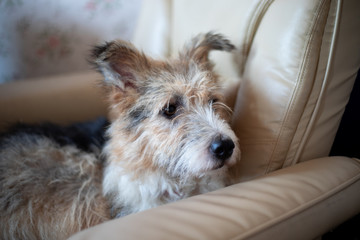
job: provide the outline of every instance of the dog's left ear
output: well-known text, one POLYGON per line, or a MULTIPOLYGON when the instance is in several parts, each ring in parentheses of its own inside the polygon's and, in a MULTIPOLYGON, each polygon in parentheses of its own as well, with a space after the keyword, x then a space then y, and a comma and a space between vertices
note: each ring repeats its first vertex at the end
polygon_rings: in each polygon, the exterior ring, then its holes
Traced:
POLYGON ((213 32, 209 32, 205 34, 200 34, 191 40, 189 44, 185 46, 185 58, 191 58, 200 64, 209 62, 209 52, 212 50, 216 50, 225 51, 229 52, 235 49, 235 46, 227 39, 223 35, 214 33, 213 32))
POLYGON ((115 86, 125 92, 129 88, 137 88, 143 77, 151 67, 151 60, 141 52, 136 49, 131 43, 121 40, 116 40, 96 47, 93 49, 90 62, 94 64, 98 70, 100 72, 104 75, 105 81, 105 85, 110 86, 115 86))

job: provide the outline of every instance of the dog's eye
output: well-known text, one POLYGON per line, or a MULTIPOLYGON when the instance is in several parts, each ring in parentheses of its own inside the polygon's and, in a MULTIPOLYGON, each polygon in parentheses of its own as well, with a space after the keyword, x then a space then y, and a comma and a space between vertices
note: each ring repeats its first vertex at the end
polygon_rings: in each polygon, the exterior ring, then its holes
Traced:
POLYGON ((209 105, 211 105, 217 102, 219 102, 219 99, 215 98, 209 100, 209 105))
POLYGON ((174 104, 169 104, 169 105, 163 108, 162 113, 166 118, 170 119, 174 118, 177 110, 177 106, 174 104))

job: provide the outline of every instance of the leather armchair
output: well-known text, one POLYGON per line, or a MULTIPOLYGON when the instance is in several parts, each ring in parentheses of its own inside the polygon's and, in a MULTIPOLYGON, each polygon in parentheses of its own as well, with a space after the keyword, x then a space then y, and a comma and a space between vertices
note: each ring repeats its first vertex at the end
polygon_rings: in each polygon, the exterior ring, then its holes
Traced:
POLYGON ((217 191, 111 221, 78 234, 72 239, 115 239, 119 237, 126 239, 315 239, 360 212, 360 160, 343 157, 328 157, 337 130, 360 64, 360 21, 358 17, 360 2, 356 1, 299 0, 251 1, 215 1, 203 0, 163 1, 145 2, 134 42, 148 52, 159 56, 175 54, 185 41, 197 33, 216 30, 230 37, 239 49, 233 56, 219 53, 212 55, 218 70, 227 80, 228 87, 240 80, 240 85, 234 103, 233 126, 240 140, 242 158, 235 173, 240 183, 217 191))
MULTIPOLYGON (((135 44, 148 53, 158 56, 171 56, 192 36, 200 32, 215 30, 229 37, 239 49, 233 54, 216 53, 211 56, 227 87, 240 83, 234 98, 230 98, 234 109, 233 127, 240 140, 242 157, 233 173, 239 183, 216 191, 110 221, 76 234, 71 239, 278 239, 315 239, 360 212, 360 160, 344 157, 328 157, 336 133, 360 65, 360 21, 358 17, 360 2, 355 0, 276 0, 272 1, 234 0, 219 1, 213 0, 181 1, 155 0, 145 1, 134 39, 135 44)), ((60 123, 79 121, 105 114, 105 108, 98 93, 91 87, 100 76, 91 72, 72 76, 61 76, 48 79, 7 84, 0 87, 1 123, 21 119, 30 122, 41 120, 50 120, 60 123)))

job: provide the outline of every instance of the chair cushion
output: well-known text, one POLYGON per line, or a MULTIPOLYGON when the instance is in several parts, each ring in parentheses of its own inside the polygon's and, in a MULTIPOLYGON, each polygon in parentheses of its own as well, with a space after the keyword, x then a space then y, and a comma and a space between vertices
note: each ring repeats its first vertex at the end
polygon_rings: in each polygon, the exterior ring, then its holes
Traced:
POLYGON ((209 193, 189 198, 181 201, 145 211, 107 222, 84 231, 74 236, 71 240, 89 239, 173 239, 262 239, 314 239, 360 211, 359 203, 360 199, 360 162, 355 159, 340 157, 331 157, 312 160, 276 171, 258 179, 238 184, 209 193))

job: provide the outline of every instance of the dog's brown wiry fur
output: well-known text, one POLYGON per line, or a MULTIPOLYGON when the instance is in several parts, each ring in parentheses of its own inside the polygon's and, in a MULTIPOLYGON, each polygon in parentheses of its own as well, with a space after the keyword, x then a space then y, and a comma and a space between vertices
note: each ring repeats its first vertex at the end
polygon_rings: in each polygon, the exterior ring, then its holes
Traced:
POLYGON ((0 203, 1 215, 0 219, 1 239, 66 239, 70 234, 102 222, 110 218, 108 204, 101 192, 102 169, 101 162, 95 155, 83 152, 71 146, 61 147, 45 138, 21 134, 7 139, 0 151, 0 180, 1 184, 0 203))
POLYGON ((217 189, 229 183, 227 169, 239 159, 240 152, 235 134, 229 127, 230 110, 223 102, 219 80, 208 57, 210 50, 231 51, 234 47, 231 43, 219 34, 207 33, 194 38, 177 59, 162 61, 152 59, 140 52, 130 43, 119 40, 95 48, 93 52, 93 62, 105 78, 103 85, 109 102, 111 124, 107 132, 109 138, 103 150, 105 165, 96 154, 84 152, 72 146, 59 146, 48 139, 30 135, 21 140, 19 135, 7 139, 0 150, 1 218, 1 237, 5 239, 63 239, 84 228, 97 224, 113 217, 117 217, 140 211, 163 204, 217 189))

